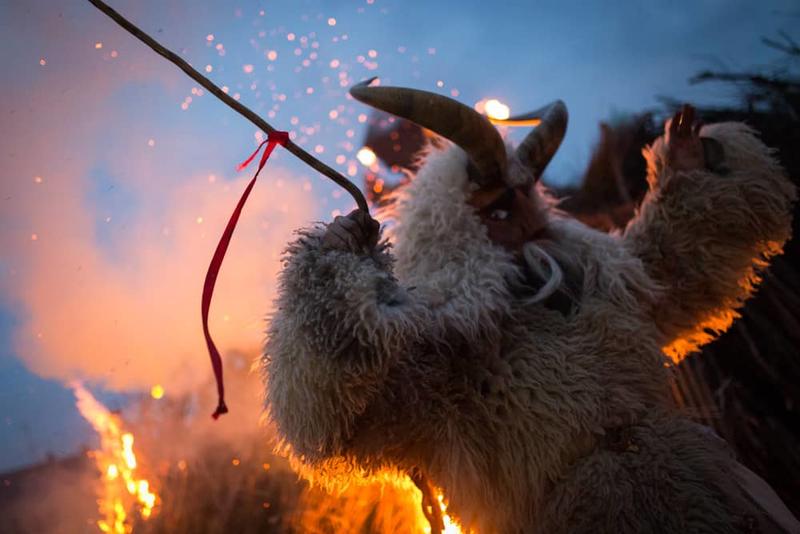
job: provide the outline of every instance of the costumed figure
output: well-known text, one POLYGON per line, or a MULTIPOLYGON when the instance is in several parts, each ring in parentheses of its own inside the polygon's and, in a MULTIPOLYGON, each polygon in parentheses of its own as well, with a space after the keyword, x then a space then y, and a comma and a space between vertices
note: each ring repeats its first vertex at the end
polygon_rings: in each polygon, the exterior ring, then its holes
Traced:
POLYGON ((635 218, 616 236, 596 231, 559 212, 538 181, 565 134, 568 112, 560 101, 508 123, 539 124, 514 151, 485 117, 454 100, 422 91, 360 84, 350 91, 356 99, 424 126, 452 142, 443 150, 430 148, 411 183, 396 193, 392 242, 382 239, 378 223, 362 210, 304 230, 287 249, 263 364, 268 412, 293 457, 315 476, 328 481, 391 469, 403 473, 421 473, 445 494, 449 511, 464 527, 481 533, 714 532, 798 532, 798 522, 769 487, 734 459, 723 440, 678 411, 670 398, 671 362, 700 347, 730 326, 738 309, 756 288, 760 273, 789 237, 795 190, 771 152, 745 124, 725 123, 696 127, 689 105, 667 122, 664 135, 645 151, 650 189, 635 218))

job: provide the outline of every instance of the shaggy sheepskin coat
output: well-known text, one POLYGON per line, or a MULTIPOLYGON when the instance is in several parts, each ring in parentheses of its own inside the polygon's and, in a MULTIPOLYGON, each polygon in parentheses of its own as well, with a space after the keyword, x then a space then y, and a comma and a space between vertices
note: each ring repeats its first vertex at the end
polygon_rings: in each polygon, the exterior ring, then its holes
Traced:
POLYGON ((465 153, 456 147, 433 153, 397 202, 393 246, 381 245, 371 255, 320 249, 324 225, 303 230, 287 252, 263 363, 268 412, 295 458, 324 480, 346 473, 420 469, 447 496, 449 512, 466 528, 483 533, 690 532, 792 531, 791 516, 765 484, 735 461, 722 440, 674 409, 670 393, 670 357, 684 356, 728 327, 759 280, 759 273, 789 237, 794 188, 754 131, 739 123, 705 125, 700 135, 716 139, 724 147, 725 161, 716 171, 675 172, 666 163, 663 137, 646 150, 650 189, 636 217, 620 235, 603 234, 560 214, 542 199, 547 216, 547 231, 534 244, 556 261, 564 275, 556 298, 538 299, 529 269, 489 241, 486 230, 467 201, 474 187, 467 178, 465 153))

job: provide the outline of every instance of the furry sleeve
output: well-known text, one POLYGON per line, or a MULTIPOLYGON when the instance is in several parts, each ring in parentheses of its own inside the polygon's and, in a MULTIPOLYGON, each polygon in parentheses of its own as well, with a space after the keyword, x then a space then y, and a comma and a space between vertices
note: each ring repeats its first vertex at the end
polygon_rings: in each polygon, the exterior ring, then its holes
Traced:
POLYGON ((312 462, 343 453, 359 415, 363 413, 382 386, 392 365, 414 340, 425 321, 425 309, 412 304, 406 293, 396 282, 391 273, 391 258, 383 246, 369 256, 337 251, 322 251, 320 247, 324 226, 303 232, 289 247, 279 279, 279 291, 274 315, 271 319, 263 366, 266 383, 266 400, 270 416, 276 424, 282 439, 291 446, 295 453, 312 462))
POLYGON ((759 273, 767 267, 769 259, 780 252, 791 231, 791 208, 797 193, 769 149, 759 140, 753 130, 741 123, 722 123, 703 127, 699 135, 719 140, 724 150, 724 160, 715 172, 703 170, 676 172, 665 164, 666 147, 662 136, 643 152, 648 164, 648 180, 650 187, 638 214, 629 224, 624 234, 624 243, 643 263, 648 272, 664 291, 652 311, 659 328, 664 334, 665 353, 678 360, 729 327, 737 315, 736 311, 751 294, 760 280, 759 273))

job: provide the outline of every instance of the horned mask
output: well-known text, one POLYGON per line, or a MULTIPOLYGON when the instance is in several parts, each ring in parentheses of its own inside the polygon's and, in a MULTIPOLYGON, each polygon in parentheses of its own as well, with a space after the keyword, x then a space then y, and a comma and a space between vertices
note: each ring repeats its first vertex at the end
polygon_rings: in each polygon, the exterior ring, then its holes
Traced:
POLYGON ((426 91, 399 87, 369 86, 374 78, 353 86, 349 91, 352 96, 363 103, 413 122, 451 141, 465 151, 469 159, 468 172, 471 180, 478 185, 480 190, 487 191, 523 186, 531 186, 538 181, 563 140, 566 131, 568 116, 565 104, 559 99, 537 110, 503 120, 489 119, 470 107, 450 98, 426 91), (505 143, 493 124, 512 126, 535 126, 534 130, 527 135, 512 154, 507 153, 505 143))

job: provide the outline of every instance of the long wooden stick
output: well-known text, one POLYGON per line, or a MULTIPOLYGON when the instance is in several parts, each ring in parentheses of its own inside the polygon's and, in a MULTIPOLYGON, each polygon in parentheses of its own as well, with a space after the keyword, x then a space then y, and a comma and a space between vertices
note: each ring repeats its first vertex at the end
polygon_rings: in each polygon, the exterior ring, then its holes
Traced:
MULTIPOLYGON (((175 65, 215 96, 268 134, 277 130, 254 112, 224 92, 220 88, 177 55, 159 43, 101 0, 87 0, 132 35, 141 41, 157 53, 175 65)), ((348 192, 353 198, 360 209, 368 212, 368 205, 364 196, 358 187, 345 177, 307 152, 290 140, 286 143, 285 148, 308 165, 329 178, 348 192)))

